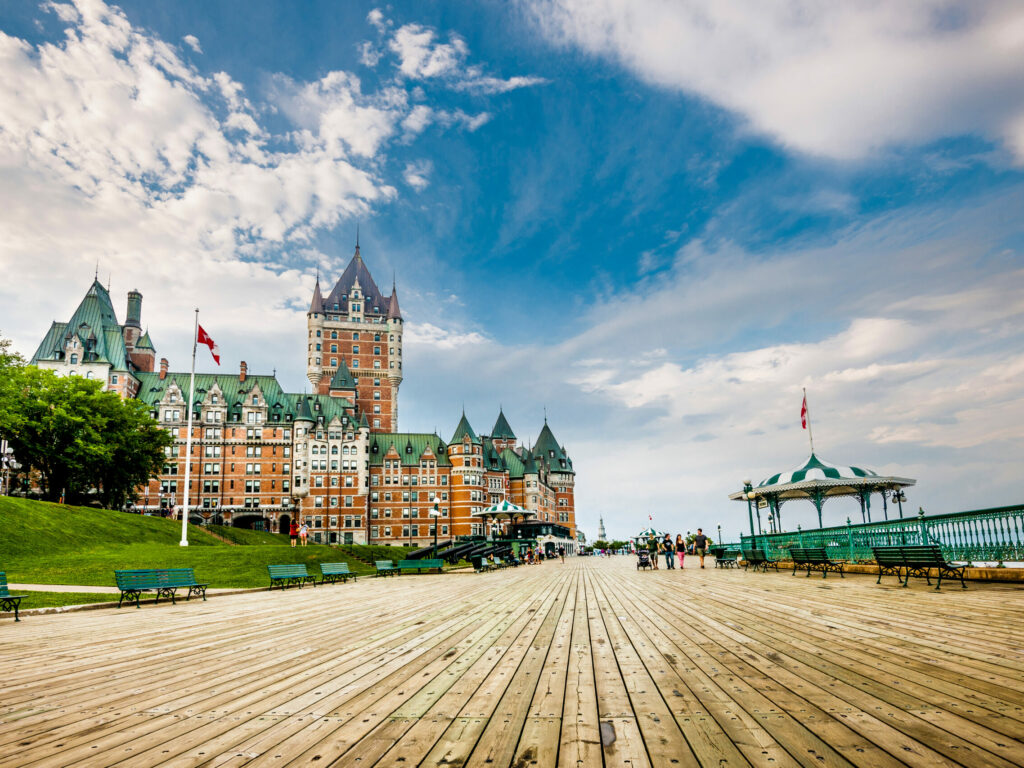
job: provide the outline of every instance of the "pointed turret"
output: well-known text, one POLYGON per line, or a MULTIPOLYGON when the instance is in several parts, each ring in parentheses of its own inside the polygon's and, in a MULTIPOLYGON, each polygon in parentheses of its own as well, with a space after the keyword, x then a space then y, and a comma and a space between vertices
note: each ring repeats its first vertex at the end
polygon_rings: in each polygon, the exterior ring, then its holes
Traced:
POLYGON ((399 306, 396 287, 393 286, 393 290, 389 300, 389 304, 387 317, 390 319, 394 319, 401 320, 402 318, 399 306))
POLYGON ((369 422, 365 413, 364 412, 361 416, 359 423, 359 429, 361 430, 366 429, 364 430, 369 430, 369 422))
POLYGON ((499 415, 491 432, 491 437, 511 440, 515 440, 516 437, 505 416, 502 409, 499 409, 499 415))
POLYGON ((319 274, 317 277, 309 311, 311 313, 323 313, 324 309, 323 304, 323 298, 321 292, 319 281, 319 274))
POLYGON ((315 422, 315 419, 310 408, 307 396, 301 396, 297 405, 297 413, 295 419, 297 421, 315 422))
POLYGON ((332 395, 336 392, 340 394, 348 392, 354 392, 357 387, 355 380, 347 366, 344 356, 342 357, 338 368, 335 372, 331 380, 329 387, 329 391, 332 395))
POLYGON ((451 444, 463 442, 464 437, 469 436, 471 442, 475 444, 480 444, 480 440, 469 423, 464 412, 453 436, 449 443, 451 444))

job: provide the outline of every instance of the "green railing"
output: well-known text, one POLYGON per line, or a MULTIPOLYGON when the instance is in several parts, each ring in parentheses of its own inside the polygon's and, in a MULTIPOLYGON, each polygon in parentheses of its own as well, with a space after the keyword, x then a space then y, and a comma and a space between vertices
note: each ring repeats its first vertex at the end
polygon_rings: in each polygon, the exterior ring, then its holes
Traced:
POLYGON ((873 561, 872 546, 939 544, 947 560, 975 562, 980 561, 1024 561, 1024 505, 997 508, 927 516, 922 512, 915 518, 860 524, 848 523, 844 526, 803 530, 799 526, 796 532, 741 536, 743 548, 750 548, 753 539, 773 559, 788 559, 790 546, 825 547, 830 557, 852 561, 873 561))

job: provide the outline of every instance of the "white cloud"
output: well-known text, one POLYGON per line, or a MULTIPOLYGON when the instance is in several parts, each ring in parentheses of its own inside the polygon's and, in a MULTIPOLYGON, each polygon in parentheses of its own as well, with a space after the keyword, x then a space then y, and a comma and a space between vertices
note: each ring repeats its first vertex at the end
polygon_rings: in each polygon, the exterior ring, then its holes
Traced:
POLYGON ((445 329, 428 322, 407 324, 405 334, 405 342, 412 347, 428 347, 441 350, 452 350, 481 345, 487 342, 487 337, 476 331, 458 331, 445 329))
POLYGON ((1024 64, 1024 7, 1014 0, 987 0, 958 4, 940 0, 895 4, 860 0, 848 3, 819 2, 794 3, 783 0, 741 0, 725 3, 714 0, 521 0, 537 25, 551 41, 615 59, 650 83, 691 92, 744 116, 753 128, 801 151, 837 158, 858 158, 890 145, 916 144, 944 137, 975 133, 1005 142, 1024 163, 1024 93, 1019 86, 1024 64))
POLYGON ((429 177, 433 170, 433 166, 431 162, 427 160, 407 163, 403 176, 404 180, 418 192, 422 191, 430 184, 429 177))
POLYGON ((398 68, 407 78, 430 78, 454 73, 461 65, 468 53, 468 46, 460 37, 452 35, 449 43, 437 43, 435 31, 417 24, 406 24, 396 30, 389 43, 389 47, 399 58, 398 68))
POLYGON ((190 34, 183 37, 182 40, 195 52, 199 53, 203 53, 200 43, 197 37, 190 34))

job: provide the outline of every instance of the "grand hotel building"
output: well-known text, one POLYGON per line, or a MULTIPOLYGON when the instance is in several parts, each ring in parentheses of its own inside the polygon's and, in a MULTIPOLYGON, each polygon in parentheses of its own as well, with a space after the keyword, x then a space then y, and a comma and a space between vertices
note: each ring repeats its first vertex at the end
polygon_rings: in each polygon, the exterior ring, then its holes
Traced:
POLYGON ((243 361, 237 373, 196 374, 191 457, 185 457, 189 372, 171 371, 165 358, 157 366, 154 344, 141 325, 142 295, 130 291, 125 324, 119 324, 108 292, 96 279, 68 323, 54 322, 31 361, 41 367, 103 380, 107 388, 147 403, 154 417, 176 436, 161 474, 141 490, 136 505, 146 510, 183 507, 185 462, 191 461, 190 517, 232 525, 284 530, 296 516, 310 524, 313 540, 327 543, 426 544, 432 542, 436 518, 439 538, 488 533, 477 511, 506 498, 536 513, 538 521, 557 524, 569 540, 576 540, 573 463, 545 420, 535 445, 521 445, 501 410, 488 434, 478 434, 463 414, 449 440, 435 433, 398 431, 398 396, 403 377, 403 321, 395 288, 385 297, 373 279, 357 247, 351 262, 325 297, 318 278, 307 315, 306 366, 313 393, 285 393, 275 376, 251 375, 243 361))

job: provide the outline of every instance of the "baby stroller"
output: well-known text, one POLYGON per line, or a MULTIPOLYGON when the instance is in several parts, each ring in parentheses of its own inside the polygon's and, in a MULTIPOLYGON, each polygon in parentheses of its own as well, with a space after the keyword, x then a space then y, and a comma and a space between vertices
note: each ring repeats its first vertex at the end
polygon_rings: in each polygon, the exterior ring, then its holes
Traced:
POLYGON ((644 569, 648 569, 652 568, 652 565, 649 552, 645 549, 640 549, 637 553, 638 558, 636 566, 637 570, 644 569))

